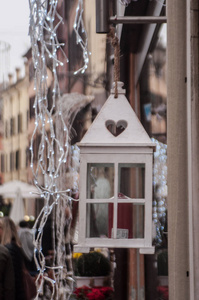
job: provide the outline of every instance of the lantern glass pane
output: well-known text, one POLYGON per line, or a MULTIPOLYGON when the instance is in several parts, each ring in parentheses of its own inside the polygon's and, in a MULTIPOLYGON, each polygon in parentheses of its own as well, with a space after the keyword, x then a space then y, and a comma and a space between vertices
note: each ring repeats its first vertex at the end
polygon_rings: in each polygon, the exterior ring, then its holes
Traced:
POLYGON ((86 237, 89 238, 93 238, 91 237, 98 238, 106 238, 111 237, 111 231, 113 227, 113 203, 87 203, 86 208, 86 237))
POLYGON ((118 184, 119 194, 119 198, 124 200, 128 198, 135 199, 144 198, 145 196, 144 189, 145 191, 145 164, 124 164, 120 163, 119 166, 118 171, 119 177, 118 184))
POLYGON ((143 204, 123 203, 118 203, 117 225, 117 237, 118 239, 125 238, 129 239, 144 238, 144 206, 143 204))
POLYGON ((114 164, 102 163, 89 163, 87 167, 87 199, 108 199, 114 196, 114 164))

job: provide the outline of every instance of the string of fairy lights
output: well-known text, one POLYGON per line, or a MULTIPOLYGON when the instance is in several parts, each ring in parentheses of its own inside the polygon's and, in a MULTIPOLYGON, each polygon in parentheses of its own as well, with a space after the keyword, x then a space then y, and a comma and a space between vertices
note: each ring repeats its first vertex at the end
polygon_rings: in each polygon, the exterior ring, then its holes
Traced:
POLYGON ((152 137, 152 142, 156 144, 156 150, 154 153, 154 157, 153 180, 154 191, 153 208, 153 221, 155 225, 155 242, 156 246, 160 246, 163 241, 163 235, 166 234, 167 228, 166 229, 167 209, 167 145, 162 143, 157 140, 153 138, 152 137))
MULTIPOLYGON (((44 205, 35 223, 34 227, 37 233, 34 239, 35 252, 34 255, 36 264, 39 274, 36 281, 37 287, 37 295, 36 300, 43 292, 45 282, 50 283, 51 287, 51 299, 68 299, 72 292, 73 286, 72 271, 66 269, 65 241, 64 232, 65 209, 69 206, 71 201, 70 190, 63 190, 63 183, 62 179, 63 165, 66 165, 69 149, 69 132, 64 120, 63 112, 60 97, 60 92, 57 72, 57 68, 63 67, 64 63, 58 59, 58 50, 62 53, 65 58, 65 62, 69 61, 62 48, 64 44, 59 42, 57 36, 57 29, 63 22, 62 18, 57 11, 58 0, 29 0, 30 14, 30 19, 29 32, 32 50, 32 56, 35 73, 34 81, 35 97, 34 105, 35 115, 35 125, 30 144, 31 161, 30 166, 32 170, 35 186, 37 187, 40 197, 44 199, 44 205), (51 214, 52 217, 52 227, 54 228, 53 239, 54 249, 52 265, 48 265, 42 250, 42 242, 44 227, 51 214), (48 89, 48 76, 47 65, 50 61, 53 77, 52 104, 49 108, 48 89), (38 140, 37 153, 34 150, 34 142, 38 140), (63 132, 60 137, 60 132, 63 132)), ((78 0, 74 25, 74 29, 77 37, 76 43, 80 45, 82 50, 84 63, 83 67, 74 73, 84 73, 87 68, 89 60, 89 53, 87 49, 87 37, 83 21, 83 0, 78 0)))
POLYGON ((91 54, 88 50, 88 41, 87 34, 85 30, 83 18, 84 5, 83 0, 80 0, 76 9, 76 13, 75 20, 73 27, 74 30, 76 34, 76 43, 79 44, 82 50, 83 57, 84 63, 83 67, 82 67, 78 70, 74 72, 75 75, 79 73, 80 72, 83 74, 86 70, 88 66, 89 60, 89 55, 91 54))

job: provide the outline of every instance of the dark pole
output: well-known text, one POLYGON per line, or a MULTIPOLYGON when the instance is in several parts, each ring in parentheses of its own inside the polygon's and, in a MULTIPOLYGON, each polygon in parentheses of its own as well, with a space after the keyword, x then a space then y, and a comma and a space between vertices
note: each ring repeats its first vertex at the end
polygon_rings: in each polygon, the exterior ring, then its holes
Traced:
POLYGON ((109 0, 96 0, 96 33, 108 33, 109 31, 109 0))

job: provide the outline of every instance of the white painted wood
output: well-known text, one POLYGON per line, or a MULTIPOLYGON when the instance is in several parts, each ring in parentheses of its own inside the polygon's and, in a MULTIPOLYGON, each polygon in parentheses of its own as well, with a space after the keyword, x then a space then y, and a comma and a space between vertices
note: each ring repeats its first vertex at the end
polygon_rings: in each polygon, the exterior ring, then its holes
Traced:
POLYGON ((98 153, 94 154, 82 154, 81 156, 81 148, 80 151, 80 162, 84 163, 84 167, 86 167, 86 162, 89 163, 112 163, 116 162, 121 163, 130 163, 137 164, 135 163, 144 164, 147 162, 147 158, 150 157, 152 158, 153 153, 151 151, 151 153, 147 155, 146 153, 142 154, 126 153, 120 153, 118 154, 113 148, 112 154, 106 155, 108 154, 101 152, 103 151, 98 151, 98 153))
POLYGON ((155 247, 154 246, 150 247, 140 248, 139 252, 141 253, 139 254, 154 254, 155 252, 155 247))
POLYGON ((122 144, 118 146, 112 144, 100 145, 102 144, 89 145, 81 144, 79 142, 78 146, 82 148, 80 148, 81 154, 85 154, 103 153, 108 153, 112 154, 113 152, 119 154, 119 153, 124 154, 129 154, 127 153, 134 154, 142 154, 140 153, 152 154, 154 149, 155 149, 155 143, 150 149, 147 144, 143 144, 139 146, 136 145, 138 144, 132 144, 130 145, 126 143, 122 144), (86 145, 86 149, 85 151, 85 147, 86 145))
POLYGON ((83 244, 86 236, 86 201, 85 203, 86 195, 86 190, 87 184, 86 186, 87 168, 87 164, 85 160, 80 160, 80 191, 79 210, 79 233, 78 242, 80 245, 83 244))
POLYGON ((118 199, 117 200, 118 196, 118 180, 117 182, 118 176, 118 163, 116 163, 115 166, 115 170, 114 187, 114 206, 113 210, 114 214, 113 219, 113 238, 116 239, 117 235, 117 221, 118 207, 117 203, 118 199))
POLYGON ((152 240, 152 166, 154 145, 151 141, 131 107, 124 95, 124 91, 119 83, 119 96, 115 100, 113 93, 108 99, 106 103, 84 137, 79 144, 80 148, 80 189, 79 212, 79 237, 78 244, 75 248, 83 252, 84 246, 86 251, 90 248, 96 247, 121 248, 140 248, 143 253, 153 253, 152 240), (118 203, 130 203, 144 206, 144 238, 117 238, 117 233, 118 227, 117 223, 118 203), (119 199, 118 196, 118 168, 119 164, 124 164, 127 166, 144 164, 145 170, 145 193, 144 198, 131 198, 119 199), (105 199, 90 199, 90 195, 87 192, 87 186, 90 188, 89 178, 87 169, 89 164, 113 164, 114 168, 114 194, 111 198, 105 199), (113 203, 113 235, 111 238, 105 237, 94 238, 89 237, 90 223, 90 219, 89 212, 87 216, 86 207, 88 203, 113 203), (128 123, 128 125, 122 133, 116 137, 105 126, 107 119, 109 125, 113 120, 116 124, 119 120, 123 124, 128 123), (86 226, 88 229, 88 236, 86 236, 86 226))
POLYGON ((147 157, 147 161, 145 171, 145 200, 146 198, 145 207, 145 246, 150 247, 151 243, 152 229, 152 161, 151 157, 147 157))
MULTIPOLYGON (((124 202, 124 199, 118 199, 117 203, 135 203, 135 204, 137 203, 142 204, 146 202, 146 200, 141 198, 128 198, 127 200, 126 198, 124 202)), ((89 203, 114 203, 114 197, 107 199, 86 199, 86 202, 89 203)))
POLYGON ((79 144, 79 146, 84 145, 92 145, 97 144, 106 145, 104 144, 120 145, 124 143, 133 144, 143 145, 154 146, 149 137, 125 96, 125 90, 121 88, 123 84, 118 82, 118 98, 114 98, 114 92, 112 89, 111 94, 107 100, 96 118, 79 144), (109 131, 106 127, 106 121, 111 120, 117 124, 118 121, 125 120, 128 124, 125 130, 121 134, 116 137, 112 134, 109 131))
POLYGON ((101 248, 105 247, 110 248, 145 248, 145 243, 144 239, 125 239, 103 238, 86 238, 82 244, 80 246, 79 242, 77 246, 74 247, 81 247, 81 252, 84 252, 84 247, 89 248, 87 247, 94 248, 101 248))
POLYGON ((86 247, 84 244, 84 246, 80 246, 78 243, 78 245, 74 245, 73 251, 76 253, 89 253, 90 249, 90 247, 86 247))
POLYGON ((96 287, 102 286, 104 285, 104 281, 105 283, 109 277, 107 276, 94 276, 90 277, 80 276, 74 276, 74 279, 76 283, 76 287, 78 288, 84 286, 96 287))

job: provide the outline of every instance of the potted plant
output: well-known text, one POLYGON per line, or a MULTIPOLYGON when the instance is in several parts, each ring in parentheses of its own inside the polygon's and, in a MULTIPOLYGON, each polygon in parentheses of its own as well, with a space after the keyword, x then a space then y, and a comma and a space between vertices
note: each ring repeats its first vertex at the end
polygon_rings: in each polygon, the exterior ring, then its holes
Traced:
POLYGON ((86 286, 81 286, 83 287, 76 288, 73 294, 73 299, 90 300, 109 300, 113 299, 113 289, 110 287, 96 287, 90 288, 86 286))
POLYGON ((109 277, 111 269, 110 260, 101 253, 97 251, 92 251, 92 252, 79 255, 78 256, 74 261, 74 273, 77 287, 87 285, 91 287, 94 286, 99 286, 108 285, 109 277))

